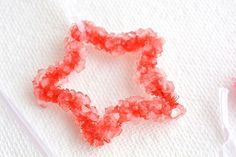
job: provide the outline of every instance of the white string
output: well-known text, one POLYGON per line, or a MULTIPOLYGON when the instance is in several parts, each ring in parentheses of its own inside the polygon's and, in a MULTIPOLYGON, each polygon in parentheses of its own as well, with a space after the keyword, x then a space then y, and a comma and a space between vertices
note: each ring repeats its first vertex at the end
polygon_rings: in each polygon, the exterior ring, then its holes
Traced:
POLYGON ((220 157, 236 157, 236 136, 229 124, 228 113, 228 96, 229 90, 225 88, 220 88, 219 91, 219 101, 221 109, 222 123, 222 128, 223 132, 224 142, 220 151, 220 157))
POLYGON ((69 24, 75 24, 79 27, 81 34, 80 38, 82 42, 84 40, 85 36, 84 31, 85 33, 85 28, 84 24, 82 20, 83 19, 83 15, 82 13, 78 11, 76 5, 77 7, 78 3, 76 0, 72 0, 68 1, 64 1, 66 2, 61 6, 65 14, 65 15, 69 22, 69 24))
POLYGON ((68 20, 70 24, 74 23, 78 23, 76 22, 81 21, 82 17, 82 15, 79 11, 79 9, 78 11, 76 6, 78 5, 78 4, 76 0, 67 0, 69 1, 65 1, 64 5, 62 2, 63 6, 61 6, 64 12, 66 17, 68 20))
POLYGON ((0 91, 0 98, 4 101, 6 105, 5 105, 7 109, 11 114, 11 115, 15 116, 16 119, 24 131, 25 131, 29 134, 31 139, 35 144, 38 148, 42 154, 44 156, 48 157, 52 157, 54 156, 50 149, 47 146, 38 135, 36 132, 25 118, 19 111, 16 107, 10 100, 7 96, 3 94, 4 93, 0 91))

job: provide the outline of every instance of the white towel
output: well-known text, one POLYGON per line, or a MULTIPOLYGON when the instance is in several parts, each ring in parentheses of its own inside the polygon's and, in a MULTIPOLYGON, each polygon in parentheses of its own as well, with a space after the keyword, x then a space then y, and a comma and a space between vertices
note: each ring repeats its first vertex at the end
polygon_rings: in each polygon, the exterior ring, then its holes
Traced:
MULTIPOLYGON (((229 86, 229 79, 236 74, 236 6, 235 1, 203 0, 190 1, 186 0, 177 1, 167 0, 159 1, 151 0, 147 1, 143 0, 130 1, 124 0, 109 1, 103 0, 96 1, 88 0, 79 0, 74 3, 73 8, 69 7, 74 10, 75 17, 92 21, 97 25, 105 27, 109 32, 123 32, 150 27, 165 39, 164 51, 162 56, 158 58, 159 66, 168 74, 168 79, 174 82, 177 93, 180 97, 179 102, 187 108, 187 114, 176 121, 165 124, 159 124, 150 121, 138 120, 124 125, 122 134, 114 139, 108 144, 100 148, 91 147, 81 136, 79 129, 70 114, 66 113, 57 106, 50 104, 45 110, 39 107, 33 94, 31 82, 39 69, 44 68, 63 58, 63 39, 67 32, 70 25, 67 4, 61 0, 39 1, 28 0, 22 1, 0 0, 0 89, 11 101, 35 131, 51 152, 57 157, 64 156, 150 156, 170 157, 177 156, 186 157, 203 156, 218 156, 224 140, 221 130, 220 115, 220 106, 218 102, 218 87, 229 86)), ((120 99, 130 95, 143 94, 132 79, 134 73, 132 66, 135 60, 130 56, 113 57, 95 52, 89 54, 85 70, 78 74, 71 76, 67 87, 74 88, 88 94, 101 112, 104 107, 116 103, 120 99)), ((15 124, 5 116, 0 116, 0 156, 40 156, 36 146, 26 146, 28 142, 21 143, 29 136, 4 125, 8 122, 13 125, 15 124), (15 137, 20 137, 17 141, 10 142, 15 137), (12 136, 6 144, 7 136, 12 136), (25 150, 19 154, 18 150, 25 150)), ((230 115, 231 127, 236 121, 236 117, 230 115)), ((2 102, 0 108, 5 108, 6 103, 2 102)), ((8 114, 6 109, 3 115, 8 114)))

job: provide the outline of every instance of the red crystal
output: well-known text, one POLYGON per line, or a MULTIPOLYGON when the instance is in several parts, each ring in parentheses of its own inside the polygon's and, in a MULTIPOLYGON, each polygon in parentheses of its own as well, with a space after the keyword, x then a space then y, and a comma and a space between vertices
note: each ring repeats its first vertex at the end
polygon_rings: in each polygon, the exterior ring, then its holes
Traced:
POLYGON ((165 75, 161 70, 156 68, 157 63, 156 58, 161 55, 162 50, 163 40, 157 36, 157 34, 150 29, 140 29, 135 32, 122 33, 117 35, 108 33, 102 28, 94 26, 91 22, 83 21, 78 25, 73 25, 70 29, 69 35, 65 39, 65 55, 64 59, 53 66, 48 67, 46 70, 40 70, 33 81, 34 91, 35 96, 41 101, 57 103, 60 106, 67 111, 72 112, 80 126, 84 136, 91 145, 98 146, 109 143, 112 138, 119 135, 122 131, 121 127, 124 122, 127 122, 135 118, 151 119, 156 121, 160 121, 177 118, 185 113, 185 110, 183 106, 177 103, 177 98, 174 92, 174 87, 173 83, 167 80, 165 75), (144 88, 146 92, 153 97, 149 99, 139 96, 133 96, 119 101, 117 105, 106 108, 103 116, 98 115, 96 107, 91 106, 91 101, 89 97, 81 92, 77 92, 73 90, 66 89, 62 89, 59 84, 59 81, 65 79, 73 70, 81 70, 84 68, 86 53, 82 43, 90 44, 99 49, 104 50, 110 54, 118 53, 119 54, 123 54, 123 52, 134 53, 138 50, 142 52, 137 63, 137 75, 138 81, 144 88))

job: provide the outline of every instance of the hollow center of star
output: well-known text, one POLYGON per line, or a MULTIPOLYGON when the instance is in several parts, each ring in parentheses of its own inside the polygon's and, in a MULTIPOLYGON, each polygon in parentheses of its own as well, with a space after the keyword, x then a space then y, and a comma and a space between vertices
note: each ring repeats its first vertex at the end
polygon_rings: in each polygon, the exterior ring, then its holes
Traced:
POLYGON ((92 48, 88 48, 88 55, 86 59, 85 69, 79 73, 75 72, 71 73, 68 77, 68 81, 62 85, 62 88, 74 89, 74 90, 83 92, 83 93, 88 95, 92 101, 92 105, 96 106, 99 112, 103 113, 105 107, 112 105, 117 105, 118 100, 122 100, 131 96, 143 96, 148 97, 144 90, 140 88, 135 79, 136 73, 135 69, 135 65, 137 61, 138 53, 132 54, 126 54, 119 56, 113 56, 104 52, 102 52, 92 48))

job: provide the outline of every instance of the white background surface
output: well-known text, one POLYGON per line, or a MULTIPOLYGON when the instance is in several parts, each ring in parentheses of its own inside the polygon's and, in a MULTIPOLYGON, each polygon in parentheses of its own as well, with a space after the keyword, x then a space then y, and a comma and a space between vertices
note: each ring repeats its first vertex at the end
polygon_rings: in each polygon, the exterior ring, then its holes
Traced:
MULTIPOLYGON (((217 0, 202 0, 190 1, 186 0, 176 1, 168 0, 158 1, 130 0, 104 1, 80 0, 72 5, 77 17, 93 21, 97 25, 105 27, 108 31, 121 32, 135 30, 141 27, 145 28, 151 27, 166 39, 163 56, 158 60, 160 65, 174 83, 176 87, 176 91, 180 97, 179 101, 187 108, 187 114, 177 121, 166 124, 158 124, 153 122, 137 121, 125 125, 121 135, 113 139, 111 143, 101 148, 92 148, 82 139, 78 128, 69 114, 63 111, 53 104, 45 109, 39 108, 33 95, 31 82, 38 69, 46 67, 63 58, 63 39, 69 27, 68 16, 68 9, 71 5, 62 1, 0 0, 0 90, 8 96, 28 121, 53 153, 57 156, 129 156, 192 157, 196 156, 207 157, 216 157, 223 140, 220 128, 220 114, 218 100, 218 87, 230 85, 230 78, 236 75, 236 2, 232 0, 225 1, 217 0)), ((141 92, 132 80, 132 65, 134 61, 131 56, 123 56, 117 59, 113 57, 95 53, 90 53, 88 59, 86 69, 80 74, 70 77, 71 84, 67 85, 88 94, 101 112, 103 107, 116 103, 118 99, 141 92)), ((27 135, 12 117, 7 110, 4 103, 0 101, 0 156, 41 156, 36 146, 32 144, 27 135)), ((236 118, 232 115, 236 108, 232 106, 231 121, 232 127, 236 122, 236 118)))

